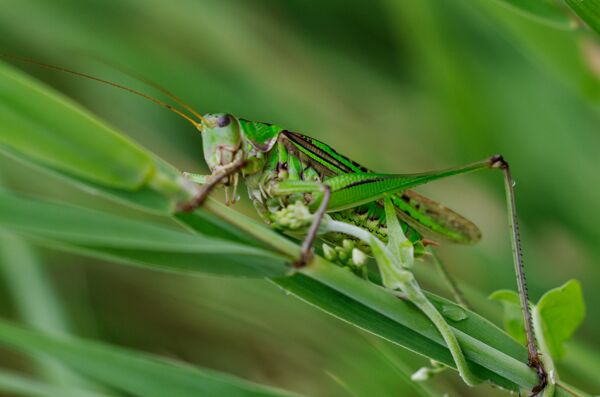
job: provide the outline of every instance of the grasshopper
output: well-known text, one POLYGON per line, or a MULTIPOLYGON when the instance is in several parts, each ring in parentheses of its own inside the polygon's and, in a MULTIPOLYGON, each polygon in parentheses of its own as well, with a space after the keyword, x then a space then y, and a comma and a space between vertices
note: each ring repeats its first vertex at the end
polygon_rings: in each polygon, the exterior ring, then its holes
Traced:
MULTIPOLYGON (((263 220, 281 230, 292 233, 300 231, 304 235, 300 256, 294 263, 295 268, 309 265, 314 240, 318 237, 337 245, 349 236, 368 245, 374 252, 378 248, 366 234, 385 242, 392 239, 390 223, 399 221, 400 228, 395 229, 396 233, 403 233, 416 258, 424 253, 424 246, 431 242, 423 237, 465 244, 477 242, 482 236, 477 226, 452 210, 409 189, 450 176, 487 169, 499 169, 504 177, 514 262, 527 340, 529 366, 536 370, 540 382, 532 391, 533 396, 538 395, 546 386, 547 376, 538 353, 533 331, 521 250, 513 180, 508 163, 498 154, 484 160, 443 170, 413 174, 390 174, 376 173, 337 152, 327 144, 302 134, 271 124, 246 120, 224 113, 202 115, 196 127, 202 134, 204 157, 211 171, 209 176, 189 175, 193 181, 205 182, 195 199, 182 206, 182 210, 189 211, 199 207, 215 187, 221 184, 233 186, 234 193, 241 176, 244 180, 251 200, 263 220), (307 208, 312 215, 308 225, 301 214, 286 220, 281 214, 294 207, 307 208), (329 227, 320 227, 327 216, 329 227)), ((462 377, 469 385, 477 382, 467 368, 461 368, 455 356, 462 377)))
POLYGON ((242 178, 245 182, 249 197, 261 218, 274 228, 302 239, 300 254, 292 266, 299 268, 310 265, 313 244, 318 237, 336 247, 351 251, 348 261, 356 270, 364 260, 364 253, 370 253, 376 258, 385 286, 400 289, 429 317, 441 333, 451 352, 460 375, 467 384, 474 385, 480 382, 470 371, 456 338, 445 321, 421 291, 410 270, 413 259, 421 257, 427 252, 426 247, 439 240, 465 244, 476 243, 482 235, 476 225, 452 210, 409 189, 443 178, 486 169, 497 169, 503 173, 514 262, 527 342, 529 366, 536 371, 539 382, 531 391, 532 396, 540 394, 547 384, 547 376, 539 356, 533 330, 521 250, 513 180, 508 163, 499 154, 470 164, 442 170, 412 174, 391 174, 377 173, 340 154, 330 146, 318 140, 273 124, 246 120, 227 113, 200 114, 174 94, 146 79, 137 78, 156 88, 182 106, 188 113, 134 89, 93 76, 26 58, 9 56, 14 59, 90 79, 122 89, 157 103, 190 122, 201 133, 205 160, 212 174, 206 176, 186 173, 187 178, 201 185, 194 198, 180 206, 179 211, 192 211, 201 206, 215 188, 224 185, 227 193, 232 188, 231 200, 226 193, 227 204, 237 201, 237 187, 242 178))

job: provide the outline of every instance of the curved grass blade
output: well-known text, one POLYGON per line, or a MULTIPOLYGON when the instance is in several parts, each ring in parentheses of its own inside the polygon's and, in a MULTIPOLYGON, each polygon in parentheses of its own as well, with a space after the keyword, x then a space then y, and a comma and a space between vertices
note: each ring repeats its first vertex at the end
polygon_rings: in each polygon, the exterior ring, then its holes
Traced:
MULTIPOLYGON (((0 221, 3 227, 44 240, 51 241, 55 247, 107 258, 124 263, 131 263, 174 271, 189 271, 206 274, 205 259, 219 260, 219 266, 228 275, 234 274, 244 267, 250 272, 255 267, 265 269, 255 263, 257 258, 274 256, 266 251, 232 242, 208 238, 201 235, 192 235, 140 222, 127 220, 99 212, 53 203, 43 202, 0 192, 0 221), (230 256, 239 258, 239 268, 232 263, 230 256), (225 246, 234 251, 224 255, 220 253, 225 246), (64 230, 57 226, 62 218, 64 230), (257 256, 244 255, 256 251, 257 256), (213 250, 218 245, 218 253, 213 250)), ((302 273, 290 278, 279 278, 274 280, 286 289, 323 310, 370 332, 434 359, 452 366, 452 360, 440 336, 424 315, 409 303, 399 300, 386 291, 318 258, 315 262, 302 273)), ((514 390, 519 386, 530 387, 537 381, 534 373, 526 366, 526 351, 512 339, 490 323, 471 312, 466 312, 467 319, 452 323, 464 348, 467 358, 473 362, 480 376, 506 388, 514 390)), ((278 249, 285 250, 284 254, 293 255, 297 249, 296 245, 264 227, 241 220, 237 222, 243 229, 258 235, 278 249)), ((441 311, 446 307, 453 307, 452 303, 430 296, 441 311)), ((281 257, 276 256, 280 269, 287 270, 281 257)), ((242 216, 222 207, 237 218, 242 216)), ((255 275, 265 275, 256 271, 255 275)))
MULTIPOLYGON (((425 316, 411 304, 395 297, 380 287, 365 281, 317 256, 314 262, 299 273, 291 277, 272 279, 275 283, 304 301, 352 325, 425 356, 452 366, 453 361, 439 334, 425 316)), ((432 294, 427 295, 440 312, 464 311, 466 318, 459 321, 450 321, 465 352, 467 359, 473 362, 477 375, 509 390, 516 390, 520 387, 530 389, 537 384, 537 376, 527 366, 527 353, 524 347, 497 327, 477 314, 432 294)), ((209 200, 205 206, 225 222, 234 224, 250 235, 286 255, 297 257, 299 250, 297 245, 241 214, 235 212, 229 208, 209 200)), ((559 397, 573 397, 560 387, 555 395, 559 397)), ((584 393, 579 396, 589 396, 584 393)))
MULTIPOLYGON (((403 381, 411 386, 414 392, 417 395, 421 397, 437 397, 443 395, 429 382, 416 382, 411 379, 412 376, 418 368, 411 367, 406 361, 394 355, 392 347, 379 339, 373 338, 367 335, 365 338, 368 343, 380 354, 383 360, 389 364, 403 381)), ((443 389, 446 390, 449 388, 449 384, 443 383, 443 389)))
MULTIPOLYGON (((84 191, 106 197, 114 201, 145 211, 163 214, 168 213, 172 213, 175 207, 175 201, 171 198, 164 195, 148 186, 146 186, 134 191, 123 190, 104 186, 81 177, 74 175, 70 172, 58 169, 26 156, 14 149, 0 145, 0 153, 19 162, 35 171, 41 171, 75 186, 84 191)), ((166 173, 170 174, 174 180, 178 177, 178 172, 164 162, 157 160, 159 167, 166 173)))
POLYGON ((11 371, 0 370, 0 391, 8 393, 12 396, 39 397, 54 397, 58 396, 65 397, 115 397, 115 396, 97 392, 80 389, 73 387, 63 387, 49 384, 20 375, 11 371))
POLYGON ((596 0, 565 0, 568 5, 588 26, 598 34, 600 34, 600 1, 596 0))
POLYGON ((146 354, 91 341, 68 337, 51 336, 19 327, 5 320, 0 320, 0 344, 30 354, 39 354, 50 355, 80 373, 98 382, 110 386, 134 396, 147 397, 162 397, 166 395, 182 397, 215 396, 247 397, 290 396, 294 394, 258 385, 223 374, 146 354))
MULTIPOLYGON (((428 322, 425 316, 409 303, 399 300, 380 288, 364 282, 340 268, 323 263, 319 260, 305 274, 274 281, 301 299, 334 316, 373 334, 423 355, 444 363, 452 367, 453 363, 449 353, 432 324, 428 322)), ((450 321, 468 360, 475 364, 473 370, 479 376, 509 390, 530 389, 537 384, 537 378, 527 365, 527 355, 525 349, 495 326, 475 313, 465 310, 467 319, 456 322, 450 321)), ((448 307, 456 308, 456 304, 428 293, 428 297, 441 312, 448 307)), ((573 397, 564 388, 557 388, 555 397, 573 397)), ((590 396, 585 393, 581 393, 577 396, 590 396)))
MULTIPOLYGON (((363 286, 349 294, 350 289, 358 286, 337 269, 324 267, 317 270, 311 269, 312 277, 298 275, 291 278, 274 280, 275 282, 301 299, 336 317, 403 347, 450 366, 454 365, 453 359, 436 329, 420 311, 410 303, 401 301, 380 288, 372 286, 363 286)), ((491 380, 494 384, 510 390, 518 390, 518 383, 535 383, 535 376, 522 361, 509 356, 501 350, 493 350, 496 358, 503 357, 504 363, 491 370, 481 365, 472 365, 473 371, 479 378, 491 380), (507 372, 504 367, 512 368, 507 372), (519 372, 518 376, 513 372, 519 372)), ((476 343, 463 347, 467 359, 473 363, 478 363, 493 367, 493 363, 482 357, 478 357, 480 353, 479 349, 483 343, 476 343)), ((485 338, 486 333, 501 332, 487 323, 487 327, 478 329, 472 339, 485 338)), ((509 342, 503 348, 510 352, 516 343, 505 336, 496 342, 509 342)), ((450 323, 455 329, 458 324, 450 323)))
POLYGON ((112 129, 74 102, 4 63, 0 62, 0 149, 22 160, 85 185, 95 190, 105 192, 123 200, 165 212, 172 212, 178 203, 191 195, 190 185, 183 182, 177 170, 158 159, 146 150, 112 129), (144 193, 143 199, 137 203, 137 192, 144 193))
POLYGON ((151 155, 130 142, 82 109, 80 106, 5 64, 0 62, 0 123, 2 130, 0 137, 0 144, 19 149, 22 153, 47 165, 71 172, 76 175, 107 186, 129 190, 139 189, 149 179, 155 170, 151 155))
POLYGON ((98 211, 33 199, 28 197, 0 191, 0 227, 31 238, 51 246, 56 246, 69 251, 80 252, 93 256, 166 270, 189 271, 231 276, 258 277, 284 276, 288 270, 286 258, 265 250, 235 242, 188 233, 146 222, 135 221, 98 211))
MULTIPOLYGON (((13 234, 0 229, 0 271, 3 275, 6 282, 6 288, 10 293, 10 300, 17 310, 21 319, 27 324, 38 330, 51 333, 61 333, 68 334, 70 330, 70 323, 64 310, 62 303, 42 265, 39 261, 32 247, 21 238, 13 234)), ((86 387, 94 389, 94 387, 54 360, 50 359, 34 358, 38 373, 46 380, 54 385, 86 387)), ((0 374, 0 389, 2 383, 0 374)))
POLYGON ((564 29, 573 29, 575 25, 565 9, 562 8, 558 1, 554 0, 497 0, 498 2, 519 13, 534 19, 540 22, 545 23, 554 27, 564 29))

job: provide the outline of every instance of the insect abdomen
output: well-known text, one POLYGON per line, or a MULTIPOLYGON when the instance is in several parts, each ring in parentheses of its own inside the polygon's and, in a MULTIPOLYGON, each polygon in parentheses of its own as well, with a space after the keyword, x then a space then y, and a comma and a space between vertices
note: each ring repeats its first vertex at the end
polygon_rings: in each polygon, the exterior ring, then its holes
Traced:
MULTIPOLYGON (((280 135, 277 143, 268 154, 265 167, 259 177, 253 177, 246 181, 251 199, 264 220, 271 224, 270 214, 280 210, 286 206, 301 200, 309 207, 312 203, 312 194, 297 194, 281 197, 270 197, 268 188, 269 184, 287 180, 296 180, 322 182, 328 178, 336 175, 336 172, 325 167, 310 155, 301 151, 284 135, 280 135)), ((341 211, 329 213, 332 219, 352 224, 368 231, 387 243, 388 236, 384 209, 377 203, 370 203, 353 208, 341 211)), ((404 222, 400 222, 409 239, 419 246, 421 235, 404 222)), ((348 236, 336 233, 331 233, 321 237, 328 242, 335 245, 340 245, 348 236)), ((364 245, 363 249, 368 250, 364 245)))

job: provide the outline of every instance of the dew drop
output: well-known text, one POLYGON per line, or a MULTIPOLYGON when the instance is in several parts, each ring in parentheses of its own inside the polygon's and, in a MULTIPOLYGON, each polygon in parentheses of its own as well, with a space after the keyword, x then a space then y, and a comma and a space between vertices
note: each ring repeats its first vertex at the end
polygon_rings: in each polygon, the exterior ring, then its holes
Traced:
POLYGON ((455 322, 463 321, 464 320, 468 318, 467 313, 461 308, 457 306, 445 305, 444 305, 441 312, 443 316, 455 322))

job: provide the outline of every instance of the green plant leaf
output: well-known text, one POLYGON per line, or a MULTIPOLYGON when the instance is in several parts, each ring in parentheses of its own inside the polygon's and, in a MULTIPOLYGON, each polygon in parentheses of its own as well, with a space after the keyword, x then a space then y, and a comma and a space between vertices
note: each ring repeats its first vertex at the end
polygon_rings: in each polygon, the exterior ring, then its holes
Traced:
POLYGON ((111 395, 82 389, 73 387, 63 387, 49 384, 23 376, 19 374, 10 371, 0 370, 0 390, 10 394, 29 397, 54 397, 58 396, 63 397, 114 397, 111 395))
POLYGON ((190 271, 231 276, 260 277, 284 276, 288 270, 285 257, 262 249, 225 240, 184 232, 147 222, 135 221, 98 211, 45 201, 38 200, 0 190, 0 226, 19 234, 34 238, 43 243, 59 246, 63 249, 109 259, 117 259, 131 264, 148 266, 166 270, 190 271))
MULTIPOLYGON (((532 309, 537 315, 541 329, 535 332, 542 332, 541 338, 545 347, 554 360, 560 360, 564 355, 564 342, 569 339, 585 317, 585 308, 580 283, 575 280, 570 280, 562 286, 548 291, 532 309)), ((524 345, 526 341, 518 292, 507 290, 499 290, 490 295, 490 299, 501 302, 504 308, 504 326, 508 333, 524 345)))
POLYGON ((0 151, 21 160, 91 189, 136 206, 163 212, 172 212, 178 203, 187 199, 191 194, 191 185, 184 183, 178 171, 109 127, 80 106, 51 89, 0 61, 0 151))
POLYGON ((524 345, 526 342, 526 335, 524 329, 523 320, 519 296, 517 292, 509 290, 499 290, 492 293, 489 297, 490 300, 496 301, 501 303, 504 309, 504 313, 503 322, 504 328, 511 336, 524 345))
MULTIPOLYGON (((310 304, 342 320, 399 345, 452 367, 453 362, 441 338, 427 318, 411 304, 396 298, 381 288, 358 278, 343 269, 329 263, 317 256, 314 262, 300 273, 290 277, 273 279, 275 283, 310 304)), ((438 310, 452 310, 453 305, 466 315, 466 319, 450 324, 458 333, 458 337, 468 360, 474 363, 474 370, 480 377, 511 390, 516 390, 520 387, 531 389, 537 382, 537 377, 527 366, 527 352, 523 346, 479 315, 434 295, 427 294, 438 310)), ((215 224, 233 224, 250 236, 286 255, 294 257, 300 252, 297 245, 241 214, 210 199, 204 207, 218 217, 215 224)), ((192 228, 200 226, 199 222, 187 223, 188 217, 179 219, 192 228)), ((558 389, 555 396, 570 396, 562 389, 558 389)))
MULTIPOLYGON (((6 288, 10 294, 10 301, 18 311, 20 319, 33 328, 50 333, 69 333, 71 326, 60 298, 46 272, 48 270, 40 263, 32 246, 19 237, 0 228, 0 274, 4 276, 6 288)), ((53 360, 35 358, 33 361, 41 375, 48 381, 55 385, 93 387, 60 364, 53 360)))
MULTIPOLYGON (((270 274, 282 276, 287 271, 283 257, 258 248, 229 241, 188 234, 150 223, 130 220, 97 211, 33 199, 0 191, 0 225, 14 232, 38 239, 42 242, 51 242, 53 247, 104 258, 123 263, 132 263, 152 268, 201 273, 270 275, 262 261, 270 259, 278 271, 270 274), (219 264, 211 267, 209 261, 219 264)), ((318 258, 316 262, 296 277, 276 279, 278 283, 301 298, 336 316, 436 360, 452 366, 453 361, 440 336, 425 316, 410 303, 399 300, 384 290, 318 258)), ((466 355, 473 363, 480 376, 504 387, 515 390, 517 384, 525 386, 535 383, 535 375, 526 367, 526 351, 512 339, 490 323, 473 313, 465 311, 467 319, 452 324, 471 345, 465 346, 466 355)), ((254 237, 258 236, 286 254, 296 255, 297 246, 264 226, 247 220, 244 216, 212 202, 210 206, 222 216, 237 220, 237 225, 254 237)), ((438 309, 454 310, 451 302, 434 300, 438 309)))
MULTIPOLYGON (((134 191, 116 189, 95 183, 82 177, 78 177, 70 173, 48 165, 26 156, 12 148, 0 146, 0 152, 4 155, 20 162, 36 171, 41 171, 56 177, 90 193, 101 195, 123 204, 146 211, 164 214, 171 213, 175 207, 175 201, 171 198, 164 195, 148 186, 146 186, 134 191)), ((171 172, 175 180, 177 172, 165 163, 159 161, 158 166, 163 168, 164 172, 171 172)))
MULTIPOLYGON (((365 281, 317 256, 314 262, 299 273, 291 277, 272 279, 275 283, 304 301, 333 316, 394 343, 452 367, 454 363, 440 336, 425 315, 408 302, 398 299, 380 287, 365 281)), ((475 313, 437 296, 428 293, 429 298, 440 311, 461 310, 466 318, 450 324, 454 329, 469 361, 473 363, 473 369, 477 375, 507 389, 516 390, 520 387, 530 389, 537 384, 537 377, 527 365, 527 353, 524 347, 487 320, 475 313)), ((225 223, 233 224, 251 236, 285 255, 296 256, 299 250, 297 245, 243 215, 209 199, 205 206, 225 223)), ((555 396, 562 397, 571 396, 563 389, 557 389, 555 396)), ((193 227, 198 222, 188 224, 193 227)))
POLYGON ((596 0, 565 0, 569 7, 592 29, 598 34, 600 34, 600 1, 596 0))
POLYGON ((395 369, 398 376, 411 386, 414 392, 421 397, 437 397, 443 395, 429 382, 416 382, 411 379, 412 376, 418 368, 414 365, 417 363, 409 363, 402 360, 395 354, 392 346, 383 342, 382 340, 367 336, 366 340, 374 349, 378 351, 384 360, 389 363, 389 365, 395 369))
POLYGON ((572 19, 556 0, 498 0, 503 4, 516 11, 527 16, 556 27, 566 29, 575 27, 572 19))
POLYGON ((536 306, 536 308, 542 320, 542 330, 545 342, 552 357, 556 360, 561 359, 564 355, 564 342, 570 338, 582 322, 585 316, 585 306, 580 283, 576 280, 571 280, 560 287, 551 290, 544 294, 536 306))
MULTIPOLYGON (((340 268, 330 265, 313 263, 304 274, 288 278, 275 280, 275 282, 301 299, 334 316, 365 330, 425 356, 453 367, 454 362, 440 335, 425 315, 410 303, 396 298, 383 289, 366 282, 340 268)), ((459 340, 475 374, 507 389, 516 390, 519 383, 535 382, 535 377, 523 362, 526 361, 526 352, 518 343, 490 323, 473 313, 468 311, 468 319, 450 325, 458 332, 459 340), (495 360, 484 358, 489 353, 484 346, 487 342, 494 352, 495 360)), ((433 295, 428 295, 439 311, 444 306, 452 306, 451 302, 433 295)))
POLYGON ((0 124, 2 128, 0 143, 16 149, 28 156, 50 166, 110 187, 132 190, 138 189, 143 186, 156 170, 150 154, 136 146, 85 111, 78 105, 63 96, 4 63, 0 63, 0 124))
POLYGON ((51 356, 89 378, 135 396, 146 397, 163 397, 167 395, 182 397, 213 396, 237 396, 241 397, 262 396, 289 396, 293 394, 261 386, 226 375, 205 369, 199 369, 188 365, 146 354, 95 342, 64 336, 52 336, 24 329, 4 320, 0 320, 0 344, 30 354, 42 354, 51 356))

